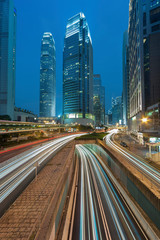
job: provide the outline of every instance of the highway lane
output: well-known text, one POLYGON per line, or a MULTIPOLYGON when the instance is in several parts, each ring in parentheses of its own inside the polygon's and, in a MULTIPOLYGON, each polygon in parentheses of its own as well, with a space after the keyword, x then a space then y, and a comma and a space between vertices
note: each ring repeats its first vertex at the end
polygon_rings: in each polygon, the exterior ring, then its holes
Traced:
POLYGON ((39 143, 37 144, 36 144, 25 146, 20 148, 16 147, 12 148, 11 150, 9 149, 10 151, 2 153, 0 153, 0 163, 1 163, 9 159, 22 153, 36 146, 37 145, 41 144, 39 143))
POLYGON ((112 130, 106 137, 106 144, 121 155, 125 158, 127 162, 136 168, 140 173, 145 175, 148 179, 158 187, 160 187, 160 172, 158 171, 154 168, 146 163, 147 162, 142 161, 129 153, 114 143, 111 138, 113 137, 116 132, 116 130, 112 130))
POLYGON ((80 175, 78 185, 78 190, 75 210, 75 214, 73 228, 73 232, 72 239, 88 240, 107 239, 105 240, 116 239, 149 239, 136 219, 132 211, 126 202, 121 195, 116 187, 106 173, 103 162, 101 160, 89 145, 76 145, 76 149, 80 159, 80 175))
POLYGON ((83 134, 75 134, 77 135, 73 135, 60 138, 57 139, 44 144, 38 148, 33 149, 29 152, 25 154, 22 156, 16 158, 12 161, 6 164, 0 165, 1 166, 0 171, 0 203, 7 199, 10 195, 23 181, 29 177, 29 175, 37 171, 40 167, 44 165, 51 156, 58 150, 76 137, 81 135, 83 134))
POLYGON ((0 151, 0 163, 1 163, 8 160, 9 159, 15 156, 28 150, 33 148, 34 147, 39 146, 39 145, 44 143, 47 142, 51 141, 58 138, 70 135, 74 135, 73 134, 63 133, 56 135, 53 137, 46 139, 39 140, 31 142, 26 143, 19 145, 13 146, 15 147, 8 148, 4 150, 0 151))

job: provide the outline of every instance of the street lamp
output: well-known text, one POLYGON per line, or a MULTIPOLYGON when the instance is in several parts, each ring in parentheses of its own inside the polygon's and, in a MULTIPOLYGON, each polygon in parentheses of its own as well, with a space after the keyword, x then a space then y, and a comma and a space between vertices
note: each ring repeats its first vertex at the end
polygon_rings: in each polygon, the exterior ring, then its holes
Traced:
POLYGON ((147 123, 148 119, 146 118, 142 118, 142 121, 143 123, 147 123))

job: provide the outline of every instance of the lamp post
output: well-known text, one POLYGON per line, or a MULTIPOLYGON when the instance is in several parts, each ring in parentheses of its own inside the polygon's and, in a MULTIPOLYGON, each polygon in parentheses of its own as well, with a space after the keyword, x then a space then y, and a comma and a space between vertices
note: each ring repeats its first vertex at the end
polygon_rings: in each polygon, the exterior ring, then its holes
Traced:
POLYGON ((142 117, 142 123, 147 123, 148 119, 144 117, 143 119, 142 117))
POLYGON ((145 116, 144 118, 141 119, 141 122, 139 126, 139 131, 143 131, 143 126, 142 128, 143 125, 141 124, 147 124, 148 120, 145 116))

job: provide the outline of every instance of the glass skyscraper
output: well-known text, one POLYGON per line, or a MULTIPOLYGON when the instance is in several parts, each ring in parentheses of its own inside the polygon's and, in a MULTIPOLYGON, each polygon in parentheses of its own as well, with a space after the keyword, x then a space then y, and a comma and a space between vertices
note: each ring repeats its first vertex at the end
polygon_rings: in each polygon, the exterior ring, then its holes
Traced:
POLYGON ((99 74, 94 74, 93 77, 93 107, 95 119, 95 125, 97 126, 104 125, 105 121, 105 86, 104 88, 101 84, 101 75, 99 74))
POLYGON ((100 97, 101 101, 101 124, 104 125, 105 123, 105 87, 103 86, 101 86, 101 93, 100 97))
POLYGON ((121 126, 122 122, 123 115, 122 104, 122 97, 120 96, 116 97, 115 100, 113 97, 112 99, 112 124, 115 125, 120 124, 121 126))
POLYGON ((55 46, 55 42, 53 38, 52 34, 47 32, 48 33, 44 33, 41 44, 41 49, 40 70, 40 117, 43 118, 52 118, 56 116, 56 65, 55 46))
POLYGON ((68 20, 66 28, 65 40, 64 41, 63 64, 63 105, 64 123, 77 123, 85 125, 91 123, 93 123, 94 119, 93 112, 93 57, 92 42, 88 25, 86 18, 83 13, 79 13, 68 20))
POLYGON ((129 53, 128 36, 128 31, 125 31, 123 35, 123 44, 122 57, 123 63, 122 67, 123 73, 123 100, 122 98, 123 104, 123 124, 126 125, 128 124, 129 112, 129 53))
POLYGON ((15 82, 16 60, 16 23, 17 15, 13 0, 0 0, 0 114, 1 116, 6 115, 8 115, 13 121, 14 117, 15 95, 15 82))

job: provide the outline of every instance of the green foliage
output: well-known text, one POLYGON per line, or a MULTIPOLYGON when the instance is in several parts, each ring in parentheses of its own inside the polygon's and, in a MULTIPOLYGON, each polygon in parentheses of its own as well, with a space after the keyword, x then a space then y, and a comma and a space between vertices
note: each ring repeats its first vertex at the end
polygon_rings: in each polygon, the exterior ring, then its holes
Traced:
POLYGON ((76 138, 76 140, 94 140, 98 139, 103 140, 103 138, 109 133, 98 133, 94 132, 94 133, 86 135, 79 137, 76 138))
POLYGON ((0 120, 6 120, 11 121, 11 119, 9 115, 0 115, 0 120))
POLYGON ((78 125, 77 128, 79 131, 86 131, 93 130, 93 128, 89 125, 90 126, 78 125))

